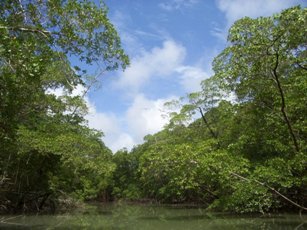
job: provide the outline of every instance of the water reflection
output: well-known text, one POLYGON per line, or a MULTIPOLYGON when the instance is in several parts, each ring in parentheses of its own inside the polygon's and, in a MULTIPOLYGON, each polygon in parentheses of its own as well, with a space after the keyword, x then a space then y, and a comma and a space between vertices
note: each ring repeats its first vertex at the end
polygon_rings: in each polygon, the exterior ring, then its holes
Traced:
MULTIPOLYGON (((303 222, 299 215, 290 214, 284 215, 276 215, 271 217, 251 216, 239 216, 222 213, 209 213, 200 208, 178 208, 158 206, 117 204, 106 204, 102 205, 93 205, 81 210, 75 210, 74 212, 55 215, 41 215, 19 216, 4 216, 0 217, 0 229, 113 229, 140 229, 145 230, 158 229, 160 230, 185 229, 224 229, 264 229, 277 230, 297 229, 301 230, 307 228, 307 224, 303 222)), ((301 217, 306 220, 307 216, 301 217)))

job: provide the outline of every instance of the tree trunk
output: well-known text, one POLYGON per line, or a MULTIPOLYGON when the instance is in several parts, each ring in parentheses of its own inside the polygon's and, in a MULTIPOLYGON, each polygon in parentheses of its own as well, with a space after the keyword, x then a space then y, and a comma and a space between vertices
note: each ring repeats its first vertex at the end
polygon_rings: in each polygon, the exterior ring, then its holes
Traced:
POLYGON ((279 57, 278 53, 275 54, 276 58, 275 65, 273 71, 272 69, 271 73, 277 85, 278 90, 281 98, 281 112, 283 116, 287 126, 293 142, 295 150, 298 152, 300 151, 299 145, 295 135, 291 124, 286 111, 286 105, 284 93, 282 88, 281 85, 278 74, 277 75, 277 70, 279 62, 279 57))
POLYGON ((201 115, 202 119, 204 122, 206 126, 209 130, 212 137, 217 140, 217 144, 219 148, 220 146, 220 144, 219 143, 217 134, 213 131, 210 125, 205 117, 204 113, 203 112, 201 107, 198 107, 199 110, 201 115))

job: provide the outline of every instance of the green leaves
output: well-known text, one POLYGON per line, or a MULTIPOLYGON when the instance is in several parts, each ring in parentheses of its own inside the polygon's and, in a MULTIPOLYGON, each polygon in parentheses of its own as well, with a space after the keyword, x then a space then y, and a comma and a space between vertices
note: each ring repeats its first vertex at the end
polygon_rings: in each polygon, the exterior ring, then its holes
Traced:
POLYGON ((117 32, 107 17, 107 9, 105 5, 98 6, 93 1, 61 0, 39 0, 29 1, 5 0, 0 2, 0 163, 0 174, 5 176, 7 182, 0 188, 0 204, 8 201, 12 205, 6 209, 36 208, 45 205, 39 203, 39 198, 32 198, 30 194, 50 194, 56 198, 65 194, 78 199, 91 199, 105 193, 110 183, 115 166, 111 161, 111 151, 105 147, 101 140, 101 133, 90 129, 85 126, 84 116, 88 110, 82 96, 71 96, 72 91, 78 86, 88 87, 85 74, 84 65, 72 67, 69 57, 78 58, 86 64, 96 64, 108 71, 120 68, 124 69, 130 62, 123 50, 117 32), (55 96, 52 91, 63 91, 63 96, 55 96))
POLYGON ((198 152, 194 152, 192 146, 185 144, 172 146, 164 145, 159 145, 158 149, 152 148, 144 153, 140 159, 141 181, 144 186, 145 193, 150 195, 151 198, 155 198, 166 201, 176 202, 180 202, 191 199, 192 194, 188 195, 190 190, 195 195, 199 182, 196 181, 196 171, 198 167, 198 152))
POLYGON ((126 155, 127 159, 137 153, 137 167, 130 168, 129 174, 140 176, 140 180, 134 180, 132 184, 143 189, 143 197, 165 202, 194 202, 207 204, 209 209, 243 213, 254 212, 266 212, 294 206, 299 207, 304 201, 304 194, 307 182, 306 175, 306 118, 306 57, 306 10, 295 6, 271 17, 261 17, 256 19, 246 18, 237 21, 230 29, 228 39, 230 44, 221 54, 216 57, 213 64, 214 74, 211 78, 203 81, 201 91, 191 93, 177 101, 165 103, 170 111, 170 124, 163 130, 153 135, 149 135, 144 138, 145 142, 126 155), (133 169, 139 173, 133 174, 133 169))

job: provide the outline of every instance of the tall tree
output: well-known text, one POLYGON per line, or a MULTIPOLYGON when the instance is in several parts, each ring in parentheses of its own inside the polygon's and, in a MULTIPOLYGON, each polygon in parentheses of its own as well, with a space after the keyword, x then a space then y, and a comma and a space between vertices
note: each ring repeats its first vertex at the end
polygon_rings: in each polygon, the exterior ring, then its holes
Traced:
POLYGON ((239 212, 262 212, 283 209, 298 208, 306 211, 307 154, 306 104, 307 100, 306 55, 306 28, 307 10, 295 6, 271 17, 253 19, 245 18, 237 21, 229 31, 229 46, 215 60, 213 64, 215 75, 202 83, 203 91, 190 94, 181 101, 166 103, 170 107, 175 107, 176 112, 172 112, 170 123, 164 130, 156 134, 147 136, 144 144, 137 147, 138 151, 142 153, 139 158, 140 185, 146 197, 168 202, 184 202, 191 201, 204 202, 211 208, 239 212), (230 93, 232 99, 225 102, 224 92, 230 93), (200 115, 194 116, 199 111, 200 115))
POLYGON ((76 86, 81 85, 88 89, 85 66, 92 65, 99 66, 101 72, 124 68, 129 64, 129 60, 122 49, 119 36, 107 16, 107 8, 102 1, 98 6, 94 1, 86 0, 82 1, 74 0, 37 0, 31 1, 5 0, 0 2, 0 179, 0 201, 6 208, 39 207, 43 206, 50 193, 65 192, 69 194, 75 191, 75 197, 82 198, 94 197, 95 192, 106 187, 108 174, 113 170, 109 151, 102 143, 96 131, 88 129, 85 125, 83 116, 86 109, 85 103, 82 97, 69 95, 76 86), (47 92, 56 89, 62 90, 67 93, 59 98, 47 92), (78 60, 76 67, 71 65, 70 60, 78 60), (77 178, 73 175, 82 175, 77 178))
POLYGON ((230 46, 223 51, 214 61, 214 68, 216 75, 223 79, 225 85, 234 91, 241 102, 253 102, 258 109, 262 109, 274 113, 276 121, 282 116, 284 125, 287 129, 288 136, 292 141, 292 145, 296 152, 300 151, 300 141, 298 137, 300 133, 304 135, 302 130, 296 125, 300 118, 294 115, 303 108, 293 104, 293 100, 297 97, 299 97, 306 102, 306 96, 301 95, 305 91, 306 81, 306 67, 306 40, 307 32, 306 30, 307 10, 299 7, 295 7, 286 10, 272 17, 263 17, 256 19, 244 18, 236 22, 230 29, 228 39, 230 46))

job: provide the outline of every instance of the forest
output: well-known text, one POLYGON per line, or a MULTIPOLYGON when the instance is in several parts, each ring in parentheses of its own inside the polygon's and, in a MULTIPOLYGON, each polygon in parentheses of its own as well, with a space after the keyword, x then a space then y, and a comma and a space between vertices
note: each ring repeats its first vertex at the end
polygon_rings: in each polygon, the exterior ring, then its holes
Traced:
POLYGON ((103 71, 124 70, 129 64, 129 59, 122 47, 119 35, 108 18, 108 8, 103 3, 99 6, 90 1, 35 0, 31 1, 5 0, 0 2, 0 213, 27 212, 53 212, 60 208, 73 206, 76 202, 96 200, 102 202, 124 200, 134 202, 147 202, 201 205, 211 210, 245 213, 307 210, 307 45, 307 9, 296 6, 271 16, 253 19, 246 17, 235 22, 229 30, 227 47, 212 62, 214 74, 201 82, 201 90, 164 104, 171 121, 159 133, 144 136, 144 143, 134 147, 131 151, 123 149, 114 153, 101 141, 103 132, 89 128, 85 117, 87 110, 84 95, 75 96, 72 92, 78 86, 84 86, 88 91, 100 75, 94 76, 88 74, 85 67, 99 63, 103 71), (61 97, 54 94, 54 90, 62 90, 61 97), (71 59, 78 60, 75 66, 71 59))

